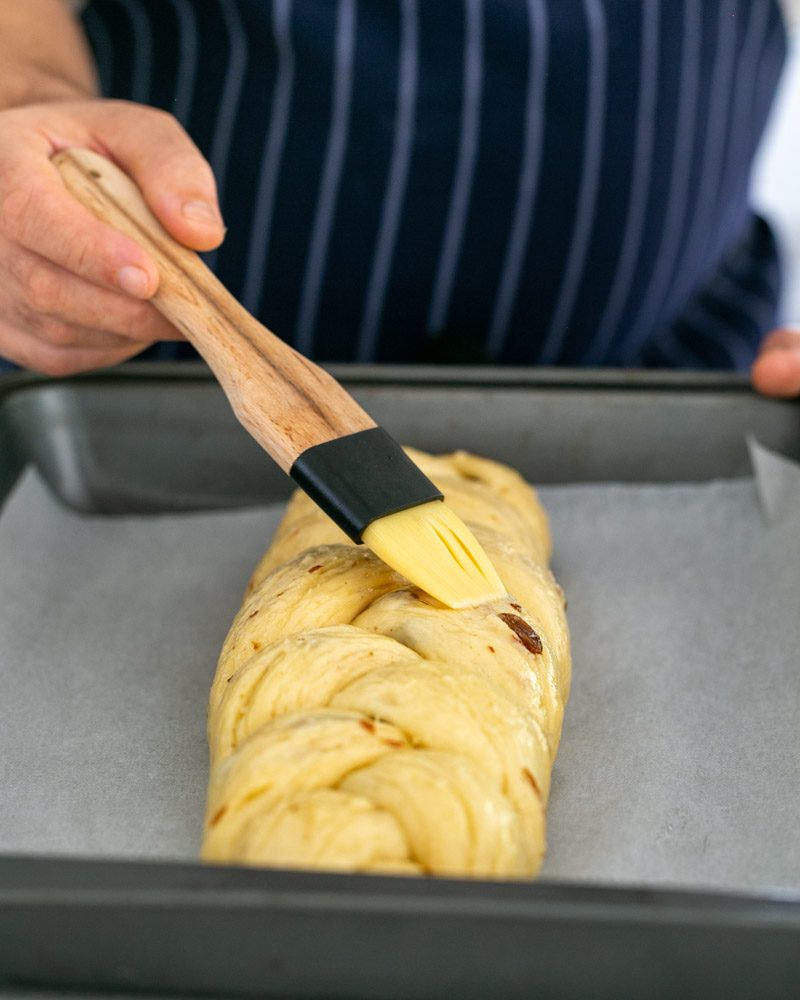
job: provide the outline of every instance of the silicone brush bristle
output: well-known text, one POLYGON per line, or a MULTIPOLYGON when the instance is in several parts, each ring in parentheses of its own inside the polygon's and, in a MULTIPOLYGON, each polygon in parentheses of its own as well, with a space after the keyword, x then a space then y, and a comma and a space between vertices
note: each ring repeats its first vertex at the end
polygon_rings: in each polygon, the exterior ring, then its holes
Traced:
POLYGON ((382 517, 368 525, 361 536, 364 543, 389 565, 442 604, 455 609, 479 604, 503 597, 507 592, 487 555, 465 523, 443 501, 431 501, 382 517))

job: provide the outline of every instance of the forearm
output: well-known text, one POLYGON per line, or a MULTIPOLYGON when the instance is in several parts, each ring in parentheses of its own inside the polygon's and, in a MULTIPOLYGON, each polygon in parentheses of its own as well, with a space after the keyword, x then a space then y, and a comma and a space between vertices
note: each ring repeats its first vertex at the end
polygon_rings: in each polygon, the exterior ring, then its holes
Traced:
POLYGON ((96 74, 92 57, 80 23, 65 0, 0 0, 0 110, 34 103, 94 96, 97 92, 96 74))

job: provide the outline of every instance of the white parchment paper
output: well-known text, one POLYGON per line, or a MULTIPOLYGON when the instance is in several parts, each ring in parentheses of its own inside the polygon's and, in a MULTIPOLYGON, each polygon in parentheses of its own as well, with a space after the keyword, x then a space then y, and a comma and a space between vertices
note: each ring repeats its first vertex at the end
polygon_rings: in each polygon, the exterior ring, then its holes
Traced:
MULTIPOLYGON (((729 888, 800 888, 800 518, 785 516, 769 524, 762 513, 754 480, 686 485, 577 485, 542 489, 556 541, 555 571, 568 593, 575 680, 551 794, 548 855, 543 874, 551 879, 729 888)), ((249 575, 281 513, 276 509, 178 516, 109 518, 81 516, 59 507, 32 472, 23 477, 0 516, 0 851, 111 857, 195 859, 198 849, 206 783, 205 703, 218 651, 249 575)))

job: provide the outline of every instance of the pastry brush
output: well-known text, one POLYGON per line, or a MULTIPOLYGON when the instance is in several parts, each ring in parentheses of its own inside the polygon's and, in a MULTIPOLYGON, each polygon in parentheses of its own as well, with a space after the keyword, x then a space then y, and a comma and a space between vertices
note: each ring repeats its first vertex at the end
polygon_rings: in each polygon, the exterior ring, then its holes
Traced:
POLYGON ((175 241, 153 216, 134 181, 108 159, 89 150, 74 148, 61 151, 53 159, 68 190, 97 217, 137 241, 155 260, 161 280, 152 302, 193 344, 219 380, 240 422, 273 459, 356 543, 363 542, 394 569, 446 606, 458 608, 504 596, 505 590, 490 560, 465 524, 445 503, 438 489, 333 377, 287 345, 249 314, 210 271, 197 254, 175 241))

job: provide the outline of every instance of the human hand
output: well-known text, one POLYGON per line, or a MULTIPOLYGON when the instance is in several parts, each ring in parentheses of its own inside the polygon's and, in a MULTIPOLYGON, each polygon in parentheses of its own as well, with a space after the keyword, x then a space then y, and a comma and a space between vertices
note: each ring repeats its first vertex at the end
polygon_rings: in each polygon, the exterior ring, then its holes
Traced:
POLYGON ((761 346, 759 354, 751 369, 752 383, 756 390, 764 395, 787 398, 800 396, 800 329, 781 328, 774 331, 765 338, 761 346))
POLYGON ((153 260, 135 242, 97 219, 67 192, 50 157, 60 150, 71 146, 90 148, 112 159, 136 181, 154 214, 176 240, 198 251, 216 248, 224 236, 212 170, 181 126, 166 112, 127 102, 93 99, 32 105, 0 111, 0 356, 47 374, 61 376, 114 364, 136 355, 156 340, 184 338, 148 301, 158 289, 158 273, 153 260))

